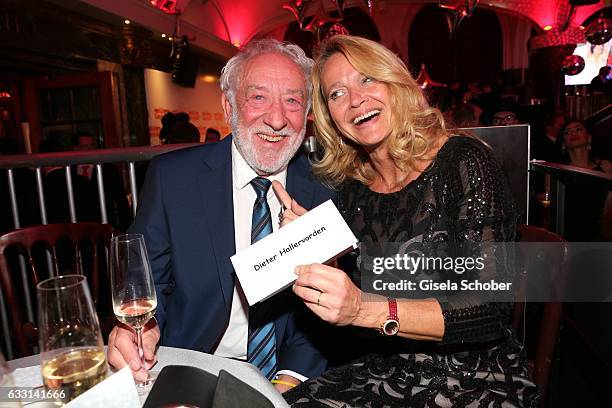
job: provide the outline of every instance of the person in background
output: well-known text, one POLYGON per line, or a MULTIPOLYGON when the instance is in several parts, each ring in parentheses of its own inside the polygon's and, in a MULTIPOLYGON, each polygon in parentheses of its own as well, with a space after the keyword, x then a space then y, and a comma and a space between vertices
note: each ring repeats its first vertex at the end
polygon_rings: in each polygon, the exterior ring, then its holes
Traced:
POLYGON ((561 153, 557 144, 557 139, 559 132, 565 121, 565 115, 563 111, 559 110, 555 110, 555 111, 547 115, 544 124, 544 134, 545 138, 538 138, 544 141, 543 145, 537 145, 536 154, 535 158, 550 161, 556 162, 560 159, 561 153))
POLYGON ((591 90, 594 91, 604 92, 606 88, 606 84, 610 81, 610 74, 612 67, 607 65, 601 67, 599 71, 597 76, 596 76, 591 80, 590 87, 591 90))
POLYGON ((162 126, 160 130, 159 137, 161 144, 166 144, 169 135, 172 128, 176 122, 176 115, 172 112, 167 112, 162 116, 161 121, 162 126))
POLYGON ((174 124, 166 140, 166 144, 191 143, 198 143, 200 140, 200 133, 196 126, 189 122, 179 121, 174 124))
POLYGON ((513 125, 521 123, 520 122, 517 116, 517 112, 512 109, 508 108, 501 108, 494 113, 492 119, 492 126, 506 126, 513 125))
POLYGON ((565 121, 565 115, 563 111, 559 110, 555 110, 546 114, 542 121, 537 122, 532 128, 531 147, 531 158, 541 160, 553 162, 559 162, 561 159, 561 152, 560 145, 557 141, 558 134, 565 121))
MULTIPOLYGON (((544 117, 543 121, 532 127, 531 138, 531 159, 543 160, 550 162, 560 162, 561 158, 561 152, 560 147, 556 142, 559 131, 565 121, 565 116, 563 111, 557 110, 550 112, 544 117)), ((531 205, 529 206, 531 223, 548 229, 552 223, 550 209, 552 180, 550 175, 537 172, 530 175, 530 199, 531 205)))
POLYGON ((480 126, 479 117, 482 111, 478 106, 470 103, 462 103, 452 109, 446 113, 449 123, 454 125, 457 128, 463 128, 476 127, 480 126))
MULTIPOLYGON (((566 186, 565 197, 565 236, 568 241, 577 242, 592 242, 612 239, 611 220, 612 193, 608 190, 606 182, 590 177, 569 175, 565 181, 566 186)), ((612 163, 598 158, 591 152, 591 136, 584 122, 577 120, 569 120, 560 128, 557 142, 563 152, 561 163, 592 170, 608 173, 612 173, 612 163)))
MULTIPOLYGON (((130 210, 122 178, 113 163, 104 163, 102 166, 102 175, 105 194, 105 200, 108 222, 116 228, 122 231, 126 230, 131 222, 130 210)), ((89 203, 95 203, 93 210, 96 215, 91 217, 96 221, 101 221, 98 187, 97 182, 97 166, 90 164, 76 165, 76 174, 81 177, 85 183, 82 194, 87 194, 91 196, 87 199, 89 203)), ((73 150, 82 152, 95 150, 100 148, 99 141, 97 137, 91 132, 87 131, 77 131, 71 139, 73 150)), ((77 200, 82 199, 77 196, 77 200)))
POLYGON ((605 94, 608 99, 612 101, 612 66, 606 65, 600 68, 598 75, 593 78, 590 84, 590 90, 593 92, 600 92, 605 94))
POLYGON ((209 143, 216 142, 220 140, 220 132, 214 128, 207 128, 205 138, 205 143, 209 143))
MULTIPOLYGON (((313 71, 313 110, 318 139, 324 151, 322 160, 314 165, 316 174, 326 183, 339 188, 339 210, 359 240, 362 256, 391 242, 400 243, 407 253, 416 252, 425 255, 450 256, 459 247, 514 240, 518 214, 502 171, 488 147, 476 138, 451 135, 439 111, 429 106, 420 88, 403 63, 395 54, 378 43, 363 38, 338 35, 321 44, 313 71)), ((422 299, 405 290, 401 299, 367 292, 358 286, 360 270, 355 259, 346 272, 333 266, 314 264, 297 267, 294 292, 314 314, 333 325, 354 327, 361 336, 340 338, 343 348, 360 347, 362 357, 307 381, 284 395, 294 407, 393 406, 401 407, 538 406, 537 388, 530 379, 523 348, 509 324, 512 303, 500 303, 500 294, 493 292, 476 295, 450 289, 422 299)), ((498 250, 472 278, 508 280, 513 275, 512 258, 498 250)), ((285 223, 306 212, 275 183, 286 208, 283 217, 285 223)), ((417 277, 444 283, 453 276, 440 270, 417 270, 417 277)))
MULTIPOLYGON (((312 177, 307 158, 301 155, 294 157, 302 143, 311 99, 310 73, 312 62, 299 47, 272 40, 250 42, 228 61, 221 74, 222 105, 227 123, 231 124, 233 134, 218 142, 172 152, 155 158, 150 164, 137 215, 130 232, 144 234, 157 292, 156 322, 152 320, 143 333, 145 359, 153 364, 156 344, 195 350, 253 363, 281 392, 308 378, 317 376, 326 368, 326 360, 312 341, 317 333, 301 323, 306 311, 288 289, 253 307, 249 307, 230 260, 231 256, 278 228, 281 204, 270 187, 273 180, 286 186, 309 209, 335 196, 312 177)), ((117 325, 109 337, 108 360, 117 369, 129 364, 136 379, 146 379, 146 372, 140 361, 134 332, 125 326, 117 325)))
POLYGON ((190 116, 185 112, 181 112, 175 113, 171 112, 167 112, 161 119, 162 126, 160 130, 159 139, 162 144, 168 144, 170 136, 175 125, 180 122, 190 122, 190 116))

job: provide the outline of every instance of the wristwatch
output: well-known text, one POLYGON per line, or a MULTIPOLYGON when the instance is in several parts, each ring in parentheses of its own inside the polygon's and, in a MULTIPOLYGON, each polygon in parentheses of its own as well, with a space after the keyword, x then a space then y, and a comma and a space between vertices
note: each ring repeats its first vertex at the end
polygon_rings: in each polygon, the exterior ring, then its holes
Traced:
POLYGON ((397 299, 389 297, 388 300, 389 313, 386 320, 381 324, 380 331, 382 335, 388 336, 392 336, 397 334, 399 330, 399 322, 397 304, 397 299))

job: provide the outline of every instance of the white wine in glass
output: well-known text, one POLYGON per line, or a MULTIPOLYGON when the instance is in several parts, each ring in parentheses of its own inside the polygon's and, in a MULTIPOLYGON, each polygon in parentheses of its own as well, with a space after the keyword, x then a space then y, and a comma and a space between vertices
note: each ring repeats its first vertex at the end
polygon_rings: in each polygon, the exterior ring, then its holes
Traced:
MULTIPOLYGON (((131 327, 136 332, 139 354, 142 366, 146 368, 142 343, 142 329, 150 319, 154 316, 157 304, 157 299, 144 239, 141 234, 125 234, 116 236, 111 239, 110 263, 112 296, 114 313, 120 322, 131 327)), ((155 379, 149 372, 149 378, 143 383, 139 383, 139 387, 147 389, 155 379)))
POLYGON ((134 299, 123 302, 122 304, 115 308, 115 315, 120 322, 134 328, 142 327, 154 316, 156 308, 156 299, 134 299))
POLYGON ((48 389, 64 391, 60 395, 70 401, 103 380, 106 376, 107 368, 102 338, 100 331, 98 318, 96 314, 85 277, 81 275, 66 275, 51 278, 39 283, 37 289, 39 312, 39 342, 41 353, 41 370, 44 383, 48 389))

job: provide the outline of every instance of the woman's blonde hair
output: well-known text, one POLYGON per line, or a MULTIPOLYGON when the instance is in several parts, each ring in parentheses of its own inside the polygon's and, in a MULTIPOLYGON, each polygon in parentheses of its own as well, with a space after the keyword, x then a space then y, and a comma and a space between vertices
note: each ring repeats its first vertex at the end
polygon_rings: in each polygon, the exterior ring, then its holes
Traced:
POLYGON ((342 54, 354 68, 362 74, 387 85, 389 90, 392 123, 388 143, 389 153, 395 165, 403 171, 407 171, 411 169, 422 170, 422 166, 417 166, 415 162, 428 158, 427 154, 434 139, 448 134, 442 115, 439 110, 429 106, 419 86, 410 74, 402 61, 388 49, 374 41, 352 36, 338 35, 332 37, 321 45, 312 71, 313 93, 313 110, 316 128, 316 136, 324 151, 321 160, 314 164, 314 172, 328 184, 337 185, 348 179, 355 179, 367 185, 373 182, 375 176, 367 155, 358 145, 342 137, 341 133, 334 123, 327 107, 327 98, 321 85, 321 75, 327 61, 334 55, 338 53, 342 54))

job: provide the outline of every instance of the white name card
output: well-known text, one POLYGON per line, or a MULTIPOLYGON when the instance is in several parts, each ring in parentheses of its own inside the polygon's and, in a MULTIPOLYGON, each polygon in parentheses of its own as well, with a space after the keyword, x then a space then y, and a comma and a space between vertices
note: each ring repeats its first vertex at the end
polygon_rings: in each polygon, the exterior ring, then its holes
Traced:
POLYGON ((117 372, 68 403, 65 408, 99 408, 112 407, 139 408, 141 405, 137 390, 129 366, 126 366, 117 372))
POLYGON ((348 249, 355 246, 358 241, 330 199, 297 219, 264 238, 230 258, 249 304, 253 305, 272 296, 292 284, 297 278, 294 272, 296 266, 314 263, 323 263, 333 258, 348 249))

